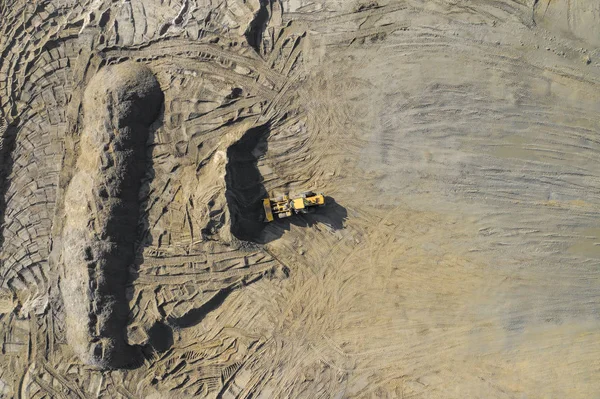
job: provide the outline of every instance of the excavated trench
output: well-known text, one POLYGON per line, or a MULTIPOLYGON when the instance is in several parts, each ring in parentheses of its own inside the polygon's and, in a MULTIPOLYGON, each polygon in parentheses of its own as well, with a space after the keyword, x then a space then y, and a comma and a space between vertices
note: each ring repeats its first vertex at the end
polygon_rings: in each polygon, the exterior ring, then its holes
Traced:
POLYGON ((253 20, 250 23, 245 33, 246 40, 250 46, 260 53, 261 49, 261 43, 265 29, 269 20, 270 16, 268 8, 270 5, 270 0, 260 0, 260 7, 254 16, 253 20))
POLYGON ((265 226, 262 204, 261 200, 267 196, 267 192, 263 184, 263 178, 258 168, 258 160, 268 151, 267 139, 270 133, 270 125, 266 124, 248 130, 242 138, 228 148, 227 152, 228 162, 226 168, 226 197, 231 219, 231 233, 237 238, 244 241, 257 242, 265 226))

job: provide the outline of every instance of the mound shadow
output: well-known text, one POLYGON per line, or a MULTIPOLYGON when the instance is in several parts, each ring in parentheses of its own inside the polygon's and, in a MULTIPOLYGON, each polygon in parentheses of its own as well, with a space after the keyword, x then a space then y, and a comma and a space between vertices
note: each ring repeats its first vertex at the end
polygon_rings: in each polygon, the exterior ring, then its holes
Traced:
POLYGON ((178 328, 187 328, 198 324, 211 312, 220 307, 232 291, 232 288, 225 288, 221 290, 204 304, 197 308, 192 309, 182 316, 177 318, 168 318, 168 325, 178 328))
MULTIPOLYGON (((148 209, 148 201, 150 201, 151 185, 156 175, 153 160, 153 153, 157 140, 157 130, 163 125, 165 118, 165 105, 163 100, 155 121, 149 128, 146 146, 145 174, 142 179, 139 192, 140 212, 138 220, 137 233, 137 239, 135 243, 135 259, 134 268, 128 277, 128 286, 134 286, 137 279, 139 268, 144 262, 144 248, 152 245, 153 239, 150 223, 148 209)), ((147 331, 148 340, 145 344, 139 345, 135 345, 136 349, 141 353, 142 357, 131 363, 128 368, 134 369, 144 366, 144 360, 153 359, 156 353, 160 354, 165 352, 171 348, 173 344, 173 328, 165 320, 157 320, 147 331)))
MULTIPOLYGON (((1 114, 0 115, 0 144, 0 226, 5 226, 5 217, 7 205, 7 192, 10 185, 9 178, 12 172, 14 164, 13 153, 16 146, 16 141, 18 121, 8 124, 10 123, 5 122, 1 114)), ((4 241, 4 236, 3 232, 0 232, 0 249, 3 245, 4 241)))

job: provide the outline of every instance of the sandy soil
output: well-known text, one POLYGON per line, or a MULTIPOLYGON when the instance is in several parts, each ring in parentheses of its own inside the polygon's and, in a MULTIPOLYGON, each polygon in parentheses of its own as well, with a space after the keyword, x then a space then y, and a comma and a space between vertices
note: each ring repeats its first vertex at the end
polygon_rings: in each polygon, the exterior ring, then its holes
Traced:
MULTIPOLYGON (((2 227, 0 262, 0 398, 56 398, 589 398, 600 397, 600 168, 597 159, 600 148, 600 6, 593 0, 369 1, 309 0, 185 0, 156 2, 133 0, 124 2, 92 1, 0 1, 0 222, 2 227), (147 156, 139 156, 145 173, 140 186, 129 184, 122 190, 140 191, 132 209, 140 210, 137 223, 126 222, 123 229, 136 237, 114 243, 116 250, 136 254, 127 267, 126 299, 111 300, 108 312, 128 315, 126 330, 109 322, 116 318, 96 310, 95 275, 82 274, 79 287, 69 291, 70 265, 61 240, 82 224, 71 211, 89 208, 89 223, 120 219, 113 209, 97 210, 98 194, 82 197, 80 205, 70 191, 86 158, 96 168, 85 189, 95 194, 108 184, 97 168, 108 149, 85 150, 86 120, 98 121, 98 129, 119 135, 120 119, 102 118, 114 104, 85 97, 86 88, 126 61, 144 64, 156 78, 165 97, 158 116, 147 130, 147 156), (327 205, 316 213, 262 224, 260 199, 269 194, 297 193, 311 189, 327 194, 327 205), (102 313, 108 321, 100 333, 89 326, 80 330, 86 341, 123 339, 138 353, 126 364, 86 359, 69 339, 79 317, 85 324, 102 313)), ((111 240, 90 229, 88 240, 111 240)), ((116 80, 106 84, 115 92, 126 90, 116 80)), ((116 172, 116 182, 127 181, 127 172, 116 172)))

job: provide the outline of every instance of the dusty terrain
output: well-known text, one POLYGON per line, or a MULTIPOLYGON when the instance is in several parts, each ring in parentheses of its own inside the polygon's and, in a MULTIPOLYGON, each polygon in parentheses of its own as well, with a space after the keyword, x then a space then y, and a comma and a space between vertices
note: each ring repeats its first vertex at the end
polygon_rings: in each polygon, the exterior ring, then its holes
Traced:
POLYGON ((594 0, 359 0, 0 1, 0 346, 0 398, 53 398, 592 398, 600 396, 600 4, 594 0), (317 212, 264 225, 259 201, 268 194, 296 193, 311 189, 325 192, 328 204, 317 212))

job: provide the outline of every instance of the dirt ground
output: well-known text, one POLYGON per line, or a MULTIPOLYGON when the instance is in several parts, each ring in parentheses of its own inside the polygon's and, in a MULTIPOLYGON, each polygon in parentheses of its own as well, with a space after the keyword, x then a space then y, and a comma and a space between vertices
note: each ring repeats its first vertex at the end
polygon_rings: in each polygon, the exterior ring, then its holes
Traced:
POLYGON ((0 398, 600 398, 600 3, 594 0, 360 0, 0 1, 0 228, 0 398), (328 203, 315 213, 263 224, 261 198, 308 190, 324 192, 328 203), (146 109, 133 73, 112 79, 109 72, 126 70, 128 63, 139 63, 160 85, 162 103, 157 116, 146 109), (130 137, 148 141, 142 149, 127 144, 130 137), (97 95, 85 94, 91 82, 97 95))

